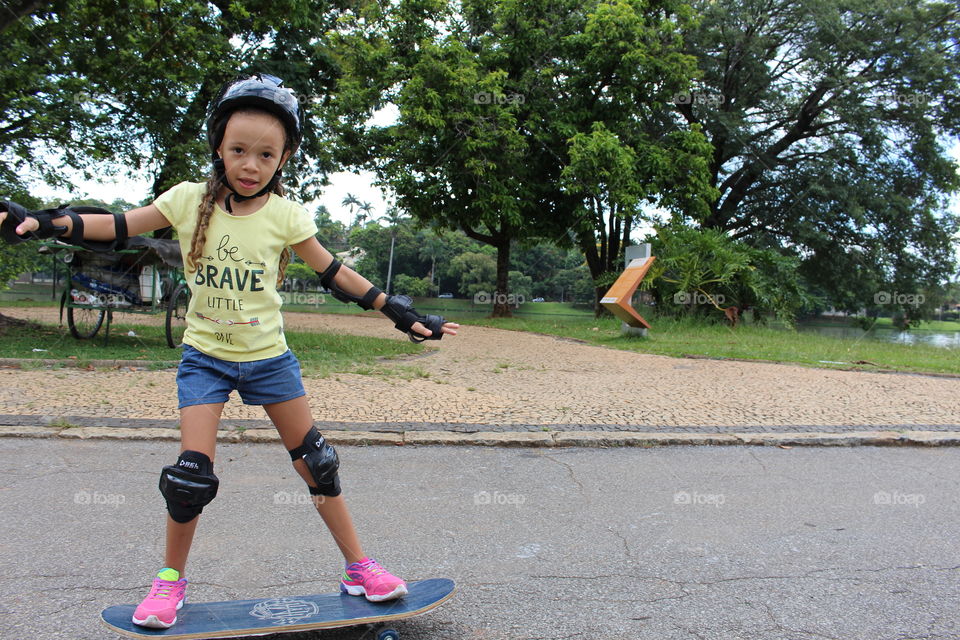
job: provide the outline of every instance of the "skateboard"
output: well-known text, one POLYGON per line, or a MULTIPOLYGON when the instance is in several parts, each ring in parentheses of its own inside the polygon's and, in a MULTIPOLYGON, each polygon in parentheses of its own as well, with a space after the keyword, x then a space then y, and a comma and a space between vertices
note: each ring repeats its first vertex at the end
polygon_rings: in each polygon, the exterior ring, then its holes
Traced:
MULTIPOLYGON (((192 640, 204 638, 223 638, 265 635, 365 625, 375 627, 383 623, 421 615, 439 606, 454 595, 456 585, 452 580, 440 578, 408 582, 409 593, 400 599, 377 603, 368 602, 364 597, 337 593, 200 603, 185 603, 178 613, 178 620, 170 629, 154 629, 137 626, 131 620, 136 604, 116 605, 103 610, 101 617, 103 623, 112 630, 125 636, 136 638, 161 637, 171 639, 192 640)), ((374 637, 378 640, 399 640, 400 634, 395 629, 379 628, 374 637)))

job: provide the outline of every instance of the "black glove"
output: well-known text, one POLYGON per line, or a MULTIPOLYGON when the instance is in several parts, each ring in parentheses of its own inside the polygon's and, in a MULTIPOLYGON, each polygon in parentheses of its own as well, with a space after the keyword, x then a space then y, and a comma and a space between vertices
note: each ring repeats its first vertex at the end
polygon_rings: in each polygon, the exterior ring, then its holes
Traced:
POLYGON ((387 317, 395 323, 395 327, 408 335, 411 341, 419 343, 429 339, 440 340, 443 336, 442 327, 445 322, 443 316, 431 315, 421 315, 412 307, 412 299, 405 295, 390 295, 381 310, 387 317), (424 336, 412 330, 412 325, 419 321, 433 333, 429 336, 424 336))
POLYGON ((18 244, 30 239, 46 239, 59 236, 67 230, 66 226, 54 225, 52 221, 54 217, 59 217, 63 213, 52 214, 50 210, 34 212, 27 210, 22 206, 10 201, 0 201, 0 210, 8 212, 0 228, 0 235, 8 244, 18 244), (28 216, 37 219, 39 223, 39 228, 24 235, 16 234, 16 229, 28 216))

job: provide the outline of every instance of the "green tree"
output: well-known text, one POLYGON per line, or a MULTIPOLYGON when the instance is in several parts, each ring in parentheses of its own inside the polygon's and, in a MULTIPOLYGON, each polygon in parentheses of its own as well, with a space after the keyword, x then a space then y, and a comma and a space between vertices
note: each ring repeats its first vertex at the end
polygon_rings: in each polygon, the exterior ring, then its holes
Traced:
POLYGON ((389 294, 393 291, 391 290, 394 261, 395 249, 397 237, 398 229, 400 225, 405 219, 397 208, 392 206, 388 210, 387 214, 377 219, 378 221, 383 220, 388 222, 390 234, 390 248, 388 262, 387 282, 386 293, 389 294))
POLYGON ((317 210, 314 219, 318 229, 317 238, 324 247, 334 253, 346 250, 350 247, 346 229, 342 222, 333 220, 329 211, 324 205, 320 205, 317 210))
POLYGON ((510 292, 514 295, 515 299, 527 302, 531 301, 533 297, 533 278, 518 271, 509 271, 509 282, 510 292))
POLYGON ((303 0, 168 1, 58 0, 51 2, 18 3, 12 15, 5 11, 0 59, 0 197, 25 192, 30 181, 69 188, 63 168, 119 174, 146 170, 153 180, 152 197, 183 180, 201 179, 209 173, 209 154, 203 133, 209 105, 221 83, 243 72, 264 71, 282 76, 301 98, 308 125, 302 151, 293 160, 285 182, 295 196, 309 200, 323 184, 331 165, 326 137, 320 116, 336 70, 324 40, 318 37, 334 25, 341 12, 337 4, 303 0))
POLYGON ((403 218, 391 228, 381 226, 372 222, 363 227, 355 228, 351 233, 351 245, 364 251, 364 255, 357 263, 356 268, 360 273, 385 290, 390 270, 391 243, 394 245, 393 268, 396 273, 404 273, 417 277, 427 276, 429 265, 421 256, 421 247, 418 241, 418 234, 410 220, 403 218))
MULTIPOLYGON (((361 203, 353 194, 347 193, 341 202, 341 205, 349 208, 350 214, 353 215, 356 208, 360 207, 361 203)), ((361 222, 359 218, 355 218, 351 226, 359 226, 361 222)))
POLYGON ((437 270, 437 263, 442 254, 445 242, 443 237, 437 234, 435 230, 431 229, 425 229, 418 232, 418 243, 420 247, 419 257, 423 260, 429 260, 429 277, 430 295, 434 295, 439 294, 439 280, 437 270))
POLYGON ((413 297, 425 297, 430 295, 430 282, 425 278, 418 278, 404 274, 399 274, 395 277, 394 284, 394 289, 395 293, 407 295, 413 297))
POLYGON ((659 308, 686 314, 700 314, 722 319, 726 308, 737 307, 739 311, 754 310, 754 317, 762 320, 770 313, 791 325, 800 310, 812 307, 817 301, 810 296, 798 271, 799 260, 770 249, 756 249, 715 229, 694 229, 676 224, 658 228, 656 237, 651 239, 652 248, 657 258, 641 287, 652 290, 659 308))
POLYGON ((947 210, 948 196, 960 187, 960 176, 945 149, 960 135, 960 13, 955 2, 896 0, 698 0, 694 5, 702 20, 685 34, 688 54, 696 56, 703 75, 686 94, 678 95, 675 106, 689 124, 701 126, 714 148, 710 164, 711 181, 720 194, 705 216, 690 214, 705 225, 762 247, 784 247, 803 257, 801 271, 835 306, 853 310, 868 305, 879 289, 917 292, 943 282, 955 272, 956 215, 947 210))
MULTIPOLYGON (((607 2, 472 0, 458 4, 407 0, 379 9, 368 7, 345 22, 337 49, 344 73, 339 86, 337 112, 344 162, 368 167, 397 195, 397 204, 420 221, 458 230, 497 249, 495 292, 507 294, 512 242, 538 237, 569 243, 568 231, 573 230, 584 247, 595 246, 593 220, 586 221, 589 201, 601 184, 583 170, 569 176, 570 192, 561 187, 561 173, 571 162, 571 141, 578 133, 588 135, 599 121, 637 152, 635 183, 628 192, 668 203, 694 201, 703 195, 693 179, 699 165, 689 159, 703 152, 702 137, 690 130, 665 130, 667 97, 686 85, 694 70, 693 59, 679 52, 678 28, 690 22, 689 6, 672 0, 607 2), (367 116, 389 100, 399 108, 399 122, 388 126, 370 126, 367 116)), ((497 302, 493 315, 510 315, 509 305, 497 302)), ((584 149, 580 169, 589 166, 584 149)), ((598 258, 590 268, 604 269, 598 258)), ((628 180, 624 166, 618 179, 628 180)))
MULTIPOLYGON (((209 155, 202 133, 210 101, 221 84, 237 74, 256 69, 279 74, 303 96, 322 96, 332 80, 328 53, 315 36, 333 25, 338 14, 335 5, 304 0, 209 2, 174 0, 160 4, 139 0, 63 0, 47 3, 33 3, 28 14, 5 28, 0 71, 0 113, 5 125, 0 132, 0 146, 6 159, 0 166, 0 180, 8 188, 26 174, 49 184, 66 186, 60 167, 122 172, 149 168, 154 178, 153 197, 185 178, 197 178, 208 173, 209 155)), ((310 135, 305 141, 304 152, 295 165, 319 170, 329 166, 321 136, 310 135)), ((295 190, 307 193, 319 186, 313 178, 300 182, 293 178, 288 181, 295 190)), ((320 100, 304 99, 301 104, 313 116, 322 104, 320 100)), ((325 174, 316 170, 317 181, 325 174)))
POLYGON ((488 252, 465 252, 452 259, 448 271, 459 279, 458 288, 461 295, 472 298, 478 294, 483 293, 487 294, 487 299, 493 301, 490 294, 494 291, 497 269, 497 259, 488 252))
POLYGON ((297 261, 292 261, 287 267, 285 274, 285 279, 292 285, 294 289, 304 289, 308 286, 315 287, 319 286, 320 282, 319 277, 315 271, 303 262, 297 261))

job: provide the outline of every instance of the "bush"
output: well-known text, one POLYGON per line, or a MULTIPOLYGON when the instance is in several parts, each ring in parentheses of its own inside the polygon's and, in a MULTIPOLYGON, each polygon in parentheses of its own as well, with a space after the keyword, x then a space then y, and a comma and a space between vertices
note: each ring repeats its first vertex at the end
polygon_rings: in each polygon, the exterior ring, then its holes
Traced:
POLYGON ((651 290, 662 312, 678 314, 701 314, 715 316, 730 307, 738 307, 741 313, 751 308, 756 319, 773 313, 782 321, 792 326, 798 313, 813 306, 816 301, 798 274, 799 260, 770 249, 758 249, 734 240, 722 232, 714 229, 699 229, 677 226, 660 227, 652 242, 654 255, 658 257, 643 284, 644 288, 651 290))
POLYGON ((392 293, 397 294, 404 294, 413 297, 425 297, 430 295, 430 283, 428 279, 424 278, 417 278, 404 274, 399 274, 394 277, 392 285, 392 293))

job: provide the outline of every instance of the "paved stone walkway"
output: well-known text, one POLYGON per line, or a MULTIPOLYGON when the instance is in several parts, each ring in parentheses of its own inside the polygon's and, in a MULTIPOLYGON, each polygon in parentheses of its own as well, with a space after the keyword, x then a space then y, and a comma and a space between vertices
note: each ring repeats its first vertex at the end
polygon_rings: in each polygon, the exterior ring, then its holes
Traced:
MULTIPOLYGON (((960 378, 836 371, 778 364, 682 359, 613 350, 552 337, 464 325, 459 336, 430 344, 428 355, 386 364, 419 369, 426 377, 345 374, 304 380, 316 420, 321 429, 400 432, 419 431, 570 431, 708 433, 763 432, 841 432, 887 430, 960 431, 960 378)), ((74 424, 83 426, 176 427, 175 371, 24 369, 0 368, 0 425, 74 424)), ((396 339, 403 339, 382 317, 286 313, 287 329, 316 329, 396 339)), ((224 428, 269 427, 261 408, 245 406, 234 396, 224 410, 224 428)), ((56 321, 55 309, 2 309, 2 313, 17 317, 56 321)), ((154 318, 140 315, 138 322, 154 318)))

